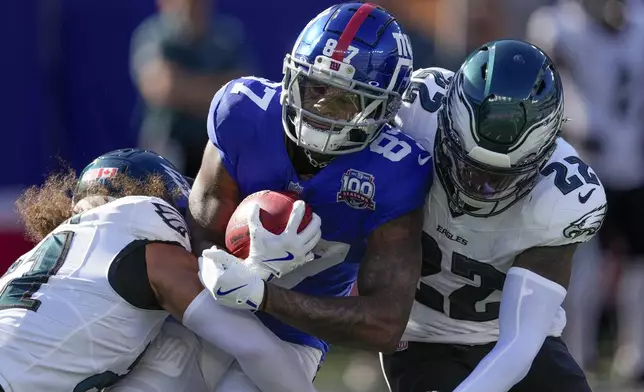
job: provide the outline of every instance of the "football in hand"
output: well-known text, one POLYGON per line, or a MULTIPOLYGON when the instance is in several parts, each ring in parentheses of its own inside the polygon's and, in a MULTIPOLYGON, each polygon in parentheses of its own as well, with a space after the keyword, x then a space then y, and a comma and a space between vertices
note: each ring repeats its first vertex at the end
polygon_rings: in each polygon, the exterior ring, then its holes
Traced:
MULTIPOLYGON (((265 229, 275 234, 279 234, 283 232, 287 225, 294 203, 299 199, 296 194, 289 192, 265 191, 261 191, 250 195, 241 202, 231 217, 226 228, 225 240, 226 248, 230 253, 239 258, 244 259, 248 257, 250 246, 249 218, 250 218, 253 204, 259 204, 260 208, 260 219, 262 224, 265 229)), ((312 209, 307 203, 304 216, 298 228, 298 233, 302 231, 312 221, 312 209)))

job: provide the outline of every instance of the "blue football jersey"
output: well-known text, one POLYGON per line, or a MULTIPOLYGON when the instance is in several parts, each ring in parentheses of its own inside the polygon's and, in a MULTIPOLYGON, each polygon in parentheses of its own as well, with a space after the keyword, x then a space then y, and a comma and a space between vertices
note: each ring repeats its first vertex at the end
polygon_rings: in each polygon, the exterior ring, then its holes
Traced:
MULTIPOLYGON (((422 206, 431 184, 433 172, 431 155, 410 137, 393 127, 386 127, 381 134, 370 146, 359 152, 337 156, 328 165, 312 178, 305 180, 298 177, 287 152, 282 121, 282 108, 280 102, 281 84, 253 77, 232 80, 215 95, 210 108, 208 123, 209 139, 218 149, 224 165, 239 187, 242 198, 260 190, 294 191, 320 216, 322 223, 322 239, 314 250, 315 260, 274 282, 283 287, 315 296, 347 296, 356 280, 359 264, 364 256, 368 236, 377 227, 422 206)), ((326 352, 328 348, 326 342, 284 324, 267 314, 257 311, 257 316, 280 338, 293 343, 312 346, 326 352)))

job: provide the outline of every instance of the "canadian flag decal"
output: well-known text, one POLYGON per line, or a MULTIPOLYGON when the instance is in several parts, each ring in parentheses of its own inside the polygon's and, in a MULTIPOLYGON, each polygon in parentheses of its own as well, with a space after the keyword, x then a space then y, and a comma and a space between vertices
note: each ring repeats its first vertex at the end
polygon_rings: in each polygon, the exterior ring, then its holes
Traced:
POLYGON ((103 178, 112 178, 116 176, 118 172, 118 168, 110 168, 107 167, 103 168, 97 168, 88 170, 83 176, 82 181, 90 181, 103 178))

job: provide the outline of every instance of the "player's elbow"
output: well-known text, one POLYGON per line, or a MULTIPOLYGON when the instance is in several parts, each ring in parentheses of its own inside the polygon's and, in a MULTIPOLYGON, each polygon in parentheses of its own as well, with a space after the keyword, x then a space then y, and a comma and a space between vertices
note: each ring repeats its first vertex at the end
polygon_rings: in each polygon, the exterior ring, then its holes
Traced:
POLYGON ((517 383, 527 375, 538 352, 515 350, 511 350, 505 353, 509 360, 505 362, 508 365, 504 367, 504 371, 511 379, 509 382, 510 385, 517 383))
POLYGON ((381 342, 375 347, 377 352, 381 352, 385 354, 393 353, 397 348, 399 344, 400 339, 386 339, 381 342))
POLYGON ((520 336, 510 341, 502 334, 493 351, 508 359, 505 363, 507 363, 507 371, 515 376, 515 381, 517 382, 525 377, 529 371, 535 358, 543 345, 544 339, 537 336, 525 337, 527 336, 520 336))
POLYGON ((401 331, 390 331, 383 340, 380 345, 379 351, 383 353, 391 353, 395 351, 399 345, 402 335, 404 331, 404 327, 401 331))
POLYGON ((374 343, 378 351, 385 353, 390 353, 395 351, 399 344, 405 329, 407 323, 408 317, 393 317, 390 315, 380 321, 380 333, 378 334, 378 338, 374 343))

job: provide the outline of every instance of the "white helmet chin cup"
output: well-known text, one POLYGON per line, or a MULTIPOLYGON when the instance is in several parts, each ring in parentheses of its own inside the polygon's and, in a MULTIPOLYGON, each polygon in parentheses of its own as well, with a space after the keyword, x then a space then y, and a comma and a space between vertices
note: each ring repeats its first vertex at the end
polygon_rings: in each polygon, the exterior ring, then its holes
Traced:
POLYGON ((296 127, 296 133, 300 141, 302 146, 316 152, 320 152, 338 150, 346 139, 342 134, 334 134, 320 130, 314 128, 305 123, 302 123, 301 127, 296 127))

